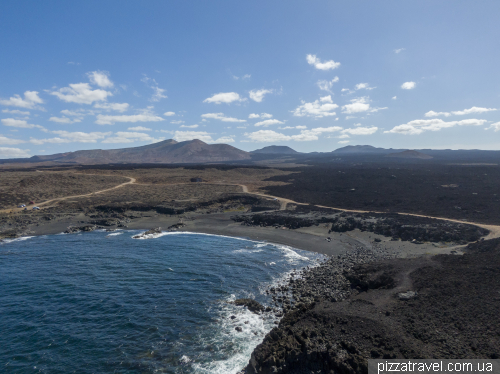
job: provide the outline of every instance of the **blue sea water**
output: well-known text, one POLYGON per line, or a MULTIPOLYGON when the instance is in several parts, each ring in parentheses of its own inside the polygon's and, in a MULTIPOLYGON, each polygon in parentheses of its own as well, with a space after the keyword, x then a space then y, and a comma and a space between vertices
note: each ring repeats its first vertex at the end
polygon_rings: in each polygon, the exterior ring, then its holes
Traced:
POLYGON ((269 306, 271 301, 264 291, 270 285, 282 282, 292 270, 317 264, 322 256, 288 247, 243 239, 201 234, 170 233, 145 240, 131 239, 138 231, 98 232, 82 234, 54 235, 19 239, 0 243, 0 373, 235 373, 246 365, 254 348, 274 325, 275 318, 271 315, 257 315, 228 302, 237 298, 251 297, 269 306), (243 332, 234 330, 239 325, 243 332))

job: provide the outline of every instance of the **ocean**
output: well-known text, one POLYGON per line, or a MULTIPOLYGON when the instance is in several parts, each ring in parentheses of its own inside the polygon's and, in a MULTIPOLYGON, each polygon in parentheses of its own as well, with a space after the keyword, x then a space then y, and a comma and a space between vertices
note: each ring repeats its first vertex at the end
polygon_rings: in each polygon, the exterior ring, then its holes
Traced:
POLYGON ((269 286, 282 283, 294 269, 317 265, 323 256, 289 247, 244 239, 212 235, 175 232, 161 234, 149 239, 132 239, 139 231, 96 231, 91 233, 52 235, 14 239, 0 242, 0 373, 234 373, 245 367, 253 350, 279 320, 271 313, 257 315, 229 302, 239 298, 253 298, 267 306, 272 306, 272 301, 265 291, 269 286))

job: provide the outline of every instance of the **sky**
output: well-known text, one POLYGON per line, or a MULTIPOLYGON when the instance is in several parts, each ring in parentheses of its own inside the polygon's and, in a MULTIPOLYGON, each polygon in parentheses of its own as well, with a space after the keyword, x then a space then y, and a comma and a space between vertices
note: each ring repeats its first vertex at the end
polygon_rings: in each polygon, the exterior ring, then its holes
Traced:
POLYGON ((120 0, 94 1, 24 1, 4 0, 0 5, 0 158, 26 157, 87 149, 108 149, 140 146, 168 139, 180 141, 199 139, 208 143, 225 143, 249 151, 271 145, 286 145, 302 152, 328 152, 347 145, 371 145, 385 148, 432 149, 483 149, 500 150, 500 22, 500 2, 496 0, 414 0, 216 1, 124 1, 120 0))

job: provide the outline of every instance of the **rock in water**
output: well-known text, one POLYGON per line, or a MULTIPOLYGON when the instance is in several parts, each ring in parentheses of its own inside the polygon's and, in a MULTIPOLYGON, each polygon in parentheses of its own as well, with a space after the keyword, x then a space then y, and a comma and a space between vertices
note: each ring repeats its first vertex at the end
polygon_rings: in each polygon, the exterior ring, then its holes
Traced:
POLYGON ((256 314, 265 311, 265 307, 256 301, 252 299, 246 298, 241 298, 243 299, 238 299, 234 301, 234 304, 238 306, 245 306, 252 312, 256 314))
POLYGON ((162 232, 161 227, 157 227, 159 228, 154 228, 150 230, 140 234, 133 236, 134 240, 135 239, 146 237, 150 235, 159 234, 163 233, 162 232))

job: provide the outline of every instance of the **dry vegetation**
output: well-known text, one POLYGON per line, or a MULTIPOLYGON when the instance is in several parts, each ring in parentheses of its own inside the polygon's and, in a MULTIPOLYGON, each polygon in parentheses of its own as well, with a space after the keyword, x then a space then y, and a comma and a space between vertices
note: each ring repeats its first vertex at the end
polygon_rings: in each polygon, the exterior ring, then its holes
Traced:
POLYGON ((94 196, 76 199, 67 200, 66 203, 76 202, 80 206, 98 205, 113 204, 111 205, 122 204, 144 204, 155 205, 165 203, 172 203, 172 199, 178 202, 187 202, 206 201, 215 199, 224 194, 241 193, 241 187, 235 186, 196 184, 169 185, 130 185, 94 196))
POLYGON ((59 197, 84 194, 113 187, 127 181, 128 180, 120 176, 110 176, 88 175, 76 174, 70 171, 58 172, 49 171, 47 172, 25 171, 8 172, 0 172, 0 208, 10 208, 22 203, 26 204, 30 201, 38 202, 59 197))
POLYGON ((201 178, 204 182, 226 184, 242 184, 248 186, 249 190, 254 190, 268 186, 276 186, 288 184, 281 181, 264 181, 267 179, 273 177, 290 175, 295 172, 275 169, 255 168, 239 168, 225 169, 213 167, 193 168, 180 168, 162 168, 142 169, 120 170, 107 170, 91 169, 79 171, 82 173, 113 175, 121 175, 136 178, 138 184, 169 184, 190 183, 190 178, 201 178))
POLYGON ((0 171, 0 209, 7 209, 31 201, 38 203, 51 199, 92 193, 114 187, 128 181, 127 177, 135 178, 137 183, 88 197, 71 198, 64 203, 81 207, 92 205, 128 203, 160 204, 174 200, 181 201, 206 201, 215 199, 223 194, 242 193, 242 185, 246 185, 250 191, 269 186, 279 186, 287 183, 280 181, 264 181, 272 177, 285 176, 293 172, 274 169, 258 168, 228 168, 206 167, 196 168, 171 167, 167 168, 137 168, 121 169, 99 168, 55 170, 0 171), (190 178, 201 178, 204 183, 192 183, 190 178))

